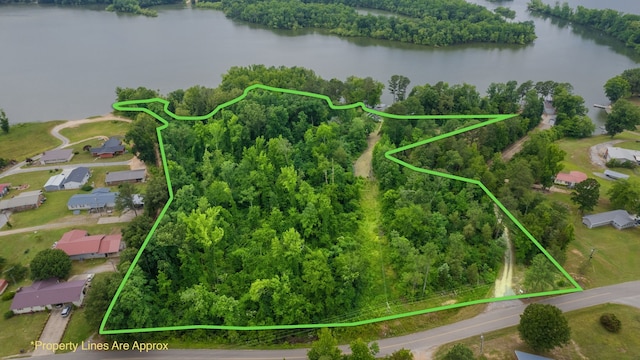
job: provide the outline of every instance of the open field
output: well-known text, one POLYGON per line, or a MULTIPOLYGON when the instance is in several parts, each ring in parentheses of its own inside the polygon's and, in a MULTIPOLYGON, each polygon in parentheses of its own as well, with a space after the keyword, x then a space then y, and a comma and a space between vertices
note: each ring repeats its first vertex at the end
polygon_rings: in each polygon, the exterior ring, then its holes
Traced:
POLYGON ((52 121, 42 123, 38 122, 30 123, 24 123, 12 125, 8 134, 0 133, 0 157, 11 160, 24 161, 26 157, 31 157, 40 154, 45 151, 53 148, 61 144, 59 140, 55 138, 50 134, 50 130, 57 125, 64 121, 52 121))
POLYGON ((640 136, 638 136, 638 140, 636 141, 628 141, 618 144, 615 145, 618 147, 639 151, 640 151, 640 136))
MULTIPOLYGON (((31 341, 37 340, 48 319, 49 314, 47 311, 31 314, 25 314, 6 319, 0 316, 0 329, 4 329, 0 333, 0 357, 19 354, 21 350, 28 351, 34 349, 30 344, 31 341)), ((10 309, 11 301, 0 301, 0 313, 4 314, 10 309)))
POLYGON ((61 130, 60 134, 68 138, 71 143, 72 143, 96 136, 104 136, 108 137, 115 136, 121 136, 123 137, 128 130, 130 125, 129 123, 122 121, 114 120, 112 121, 102 121, 98 122, 81 124, 74 127, 66 128, 61 130))
MULTIPOLYGON (((571 342, 564 347, 555 349, 542 355, 558 360, 581 359, 610 360, 638 359, 636 354, 640 354, 640 309, 622 305, 610 304, 605 304, 566 313, 571 329, 571 342), (623 325, 620 333, 614 334, 608 332, 599 324, 599 317, 604 313, 614 312, 623 325)), ((515 350, 534 353, 519 337, 516 326, 484 334, 484 354, 487 359, 515 359, 514 354, 515 350)), ((471 348, 476 356, 480 355, 480 341, 478 337, 466 339, 460 342, 471 348)), ((441 359, 454 344, 449 344, 440 348, 436 355, 436 359, 441 359)))
POLYGON ((14 187, 27 184, 30 186, 26 189, 21 191, 11 189, 6 198, 20 194, 21 192, 28 191, 41 190, 49 178, 60 173, 60 170, 56 171, 50 170, 44 170, 42 171, 33 172, 25 173, 20 173, 8 176, 1 179, 0 180, 1 183, 11 183, 13 188, 14 187))
POLYGON ((66 190, 68 191, 45 192, 44 194, 47 200, 37 209, 28 210, 15 213, 11 215, 10 219, 13 229, 42 225, 59 220, 73 216, 71 211, 68 210, 67 203, 71 196, 75 194, 86 193, 80 190, 66 190))

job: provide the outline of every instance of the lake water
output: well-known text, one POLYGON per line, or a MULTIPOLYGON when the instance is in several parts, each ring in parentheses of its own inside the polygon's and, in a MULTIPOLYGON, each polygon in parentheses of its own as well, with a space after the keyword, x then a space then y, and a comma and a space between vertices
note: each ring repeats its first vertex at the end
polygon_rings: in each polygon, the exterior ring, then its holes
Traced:
MULTIPOLYGON (((435 48, 364 39, 338 37, 313 31, 275 31, 227 19, 221 12, 177 7, 161 7, 157 18, 116 14, 87 8, 29 5, 0 5, 0 103, 13 123, 81 118, 110 112, 116 88, 144 86, 166 92, 195 85, 216 87, 230 66, 255 64, 301 66, 314 70, 321 77, 345 79, 348 75, 370 76, 386 84, 392 74, 401 74, 410 78, 411 86, 442 81, 452 84, 467 82, 474 85, 483 93, 491 82, 552 80, 572 83, 576 93, 584 97, 592 118, 599 126, 605 120, 601 111, 591 108, 593 103, 607 103, 602 87, 605 81, 626 69, 640 66, 640 58, 622 45, 596 32, 555 21, 531 16, 525 11, 527 0, 516 0, 501 3, 517 11, 518 20, 534 20, 538 39, 529 46, 476 45, 435 48)), ((605 5, 622 11, 640 13, 640 3, 636 0, 572 0, 571 6, 601 7, 605 5)), ((473 0, 490 8, 498 6, 483 0, 473 0)), ((391 98, 385 91, 383 102, 389 103, 391 98)))

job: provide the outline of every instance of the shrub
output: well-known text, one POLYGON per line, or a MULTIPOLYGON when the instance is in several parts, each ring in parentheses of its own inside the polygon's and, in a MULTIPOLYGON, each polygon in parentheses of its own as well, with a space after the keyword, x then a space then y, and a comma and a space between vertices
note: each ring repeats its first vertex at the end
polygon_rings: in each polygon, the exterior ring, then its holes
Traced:
POLYGON ((83 191, 88 191, 86 192, 93 190, 93 187, 90 185, 86 184, 81 187, 82 192, 83 191))
POLYGON ((8 292, 4 294, 3 294, 1 299, 3 300, 1 301, 5 301, 12 300, 14 298, 15 294, 15 292, 8 292))
POLYGON ((637 164, 633 162, 628 160, 622 161, 616 159, 612 159, 606 163, 606 166, 610 168, 624 168, 633 169, 638 166, 637 165, 637 164))
POLYGON ((13 312, 14 311, 9 310, 8 311, 4 313, 4 320, 9 319, 15 315, 13 312))
POLYGON ((621 329, 621 321, 612 313, 604 313, 600 318, 600 322, 607 331, 614 333, 618 333, 621 329))

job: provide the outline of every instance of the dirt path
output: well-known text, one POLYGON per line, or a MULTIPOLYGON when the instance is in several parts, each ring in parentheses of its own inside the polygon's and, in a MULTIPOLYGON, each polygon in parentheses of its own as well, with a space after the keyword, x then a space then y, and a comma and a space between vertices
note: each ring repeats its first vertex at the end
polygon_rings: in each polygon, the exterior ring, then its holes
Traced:
POLYGON ((51 131, 52 135, 64 143, 57 148, 63 148, 70 145, 69 139, 60 134, 60 130, 67 128, 73 128, 83 124, 96 122, 117 120, 118 121, 131 122, 132 120, 117 116, 111 113, 92 118, 88 118, 75 120, 71 120, 59 125, 54 127, 51 131))
MULTIPOLYGON (((512 244, 509 235, 508 229, 505 224, 504 229, 504 236, 507 246, 504 258, 504 266, 501 277, 496 280, 495 284, 494 297, 497 298, 514 295, 515 294, 512 288, 514 263, 514 257, 512 244)), ((498 212, 497 208, 494 207, 494 211, 500 225, 502 222, 502 218, 498 212)))
MULTIPOLYGON (((508 161, 519 152, 522 148, 524 143, 529 139, 529 135, 525 136, 510 146, 502 152, 502 158, 504 162, 508 161)), ((550 120, 555 118, 555 115, 551 115, 543 114, 542 116, 542 120, 539 125, 534 129, 539 130, 545 130, 551 128, 550 120)))
POLYGON ((379 133, 382 125, 382 121, 375 131, 369 134, 367 141, 368 145, 367 148, 361 156, 357 160, 354 165, 354 172, 355 176, 363 177, 369 179, 373 178, 372 167, 372 152, 374 147, 380 139, 380 135, 379 133))
POLYGON ((618 143, 624 142, 624 140, 612 140, 607 142, 601 143, 593 146, 589 149, 590 157, 591 161, 593 165, 605 169, 606 167, 606 163, 605 156, 606 148, 614 145, 618 143))

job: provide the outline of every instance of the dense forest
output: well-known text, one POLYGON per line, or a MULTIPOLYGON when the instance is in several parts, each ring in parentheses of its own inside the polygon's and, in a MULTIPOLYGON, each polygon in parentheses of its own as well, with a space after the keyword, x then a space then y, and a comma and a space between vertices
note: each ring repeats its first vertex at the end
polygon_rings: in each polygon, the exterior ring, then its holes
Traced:
MULTIPOLYGON (((148 165, 156 163, 161 149, 166 155, 174 199, 125 284, 106 326, 110 329, 204 324, 241 326, 351 321, 367 317, 366 309, 384 309, 391 304, 408 304, 457 289, 488 289, 496 278, 505 250, 502 237, 506 224, 515 244, 518 262, 529 265, 540 251, 512 224, 499 223, 502 216, 480 188, 458 181, 413 172, 383 158, 385 150, 467 126, 479 120, 385 120, 382 127, 383 137, 374 150, 372 167, 377 180, 374 184, 353 176, 352 164, 367 146, 366 137, 377 124, 361 110, 331 110, 323 100, 265 91, 252 91, 245 99, 202 121, 171 121, 163 131, 164 147, 159 150, 155 136, 156 120, 138 111, 120 112, 135 119, 125 140, 135 143, 134 149, 148 165), (362 195, 379 186, 379 223, 367 225, 362 195), (379 238, 366 236, 365 226, 371 226, 379 238)), ((534 236, 560 261, 573 235, 567 209, 530 190, 534 181, 550 187, 548 174, 555 174, 564 155, 551 141, 563 135, 562 128, 536 133, 512 162, 504 163, 498 153, 539 124, 545 95, 570 91, 568 83, 492 83, 484 97, 471 85, 426 84, 414 87, 405 99, 404 92, 390 85, 398 101, 387 110, 394 114, 521 113, 518 117, 398 154, 399 158, 414 165, 481 180, 529 229, 534 236)), ((336 102, 364 101, 371 106, 378 103, 384 85, 370 78, 322 79, 309 70, 298 68, 271 68, 257 65, 231 68, 217 89, 196 86, 162 95, 148 89, 117 88, 117 101, 164 97, 171 111, 183 115, 206 115, 218 105, 238 96, 249 84, 258 83, 325 94, 336 102)), ((160 171, 153 176, 145 196, 145 214, 135 219, 122 233, 129 248, 121 255, 120 273, 94 289, 86 303, 102 314, 167 199, 165 178, 160 171)), ((261 335, 254 333, 215 332, 194 334, 230 342, 261 335)), ((163 115, 161 103, 148 103, 151 110, 163 115)), ((557 288, 554 282, 527 291, 557 288)), ((89 316, 89 322, 97 326, 101 319, 89 316)))
POLYGON ((405 0, 398 1, 380 0, 270 0, 223 0, 215 6, 223 10, 228 17, 281 29, 309 28, 326 29, 332 33, 344 36, 366 37, 432 46, 443 46, 467 43, 494 43, 527 44, 536 39, 533 22, 508 22, 502 17, 509 14, 496 14, 481 6, 468 3, 462 0, 413 1, 405 0), (379 16, 358 14, 355 7, 384 10, 401 16, 379 16))
POLYGON ((640 54, 640 14, 626 14, 615 10, 609 9, 602 10, 596 9, 589 9, 578 5, 574 11, 566 2, 561 4, 557 1, 553 7, 544 3, 540 0, 531 0, 528 4, 528 8, 533 12, 558 17, 570 21, 574 23, 591 27, 601 31, 615 38, 634 50, 640 54))

